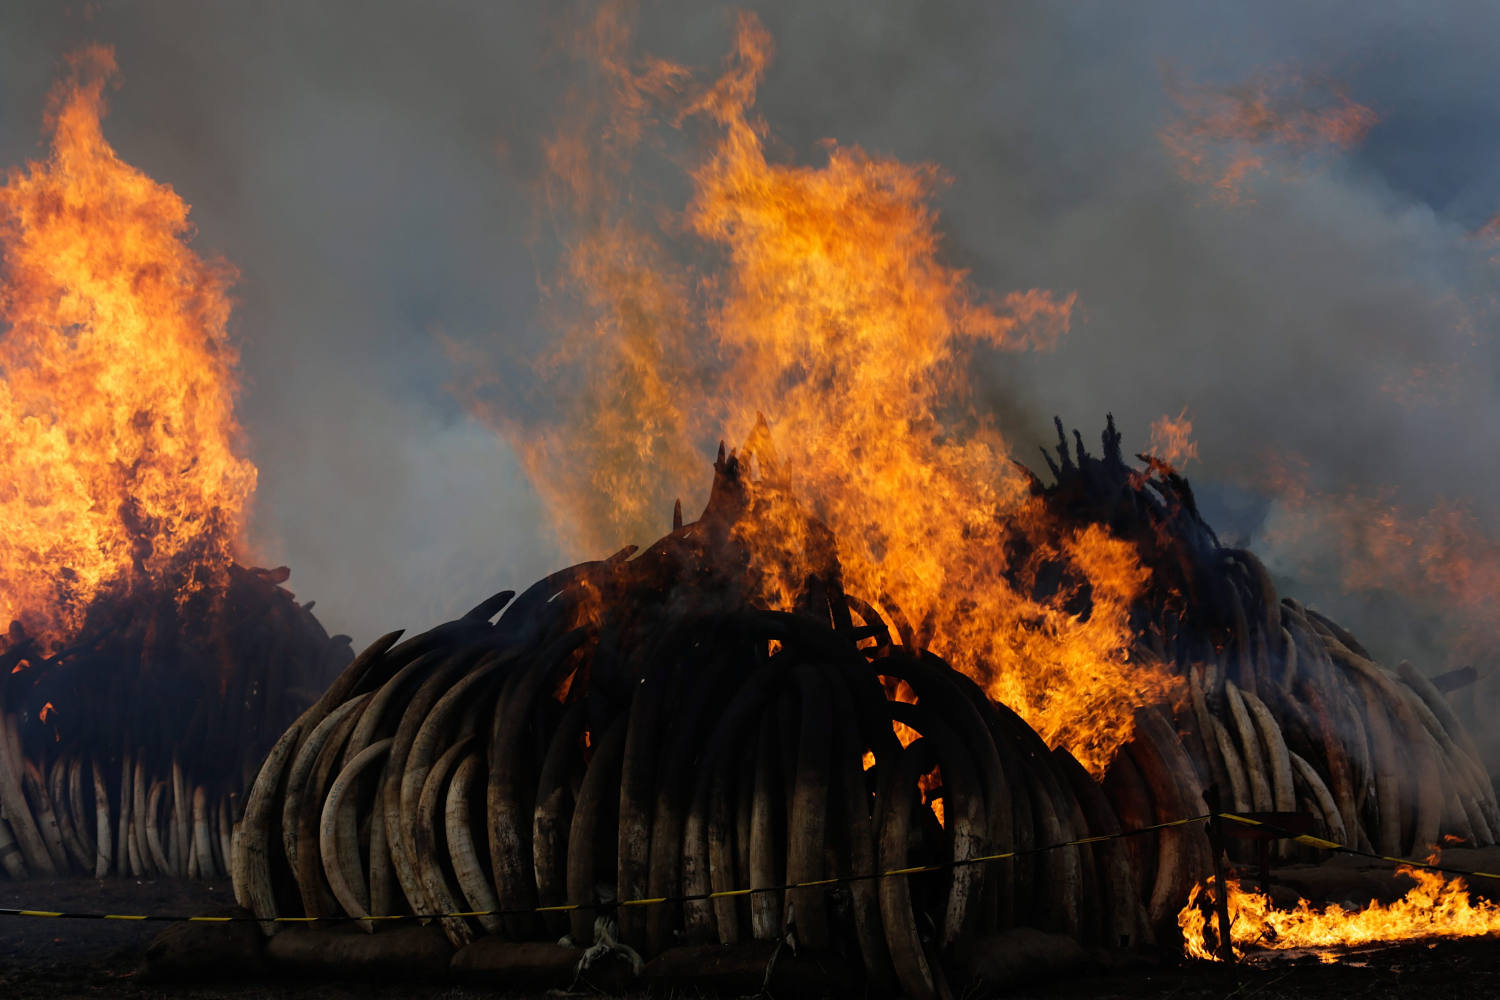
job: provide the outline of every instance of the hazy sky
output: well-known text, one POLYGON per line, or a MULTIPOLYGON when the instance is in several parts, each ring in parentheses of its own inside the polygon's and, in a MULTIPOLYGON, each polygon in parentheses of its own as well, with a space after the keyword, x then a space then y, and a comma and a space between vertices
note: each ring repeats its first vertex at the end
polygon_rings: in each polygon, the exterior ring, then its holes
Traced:
MULTIPOLYGON (((1095 439, 1106 409, 1114 412, 1131 448, 1144 448, 1152 419, 1189 408, 1201 459, 1188 467, 1223 535, 1257 541, 1273 511, 1256 491, 1268 455, 1310 462, 1318 489, 1389 495, 1417 510, 1458 497, 1488 526, 1500 508, 1500 375, 1489 246, 1472 235, 1500 210, 1500 6, 1489 4, 1254 3, 752 4, 778 46, 759 104, 784 157, 817 163, 822 138, 941 167, 951 180, 941 199, 950 256, 995 291, 1031 286, 1078 293, 1082 314, 1053 353, 996 356, 976 376, 1013 437, 1046 440, 1054 413, 1095 439), (1158 136, 1183 114, 1166 81, 1222 86, 1269 79, 1284 93, 1341 94, 1379 119, 1348 149, 1250 143, 1263 168, 1247 173, 1234 201, 1187 177, 1158 136)), ((259 562, 292 566, 291 586, 331 628, 363 641, 394 625, 424 626, 506 585, 525 586, 566 558, 547 537, 545 516, 504 442, 468 418, 448 387, 456 377, 441 338, 487 347, 500 364, 520 363, 548 334, 536 314, 545 264, 534 238, 540 149, 576 76, 561 42, 589 8, 487 3, 10 3, 0 7, 0 163, 13 167, 41 154, 41 112, 64 53, 88 40, 114 45, 123 78, 105 132, 126 160, 177 189, 193 207, 199 252, 225 256, 241 270, 234 328, 243 356, 242 416, 261 477, 251 541, 259 562)), ((639 49, 714 72, 730 42, 732 6, 686 3, 643 7, 639 49)), ((1265 541, 1267 558, 1286 580, 1306 561, 1265 541)), ((1314 599, 1339 606, 1326 581, 1303 579, 1314 599)))

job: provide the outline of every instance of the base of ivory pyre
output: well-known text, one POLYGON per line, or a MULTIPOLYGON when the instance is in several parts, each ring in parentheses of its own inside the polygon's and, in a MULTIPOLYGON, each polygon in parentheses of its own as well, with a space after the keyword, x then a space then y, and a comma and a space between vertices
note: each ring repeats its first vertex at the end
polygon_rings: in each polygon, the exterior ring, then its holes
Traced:
MULTIPOLYGON (((549 942, 509 941, 487 936, 455 950, 437 926, 406 926, 369 936, 353 928, 290 928, 268 940, 251 924, 184 923, 165 930, 149 947, 142 972, 153 983, 200 983, 287 978, 298 980, 413 982, 432 987, 445 983, 517 992, 572 990, 610 994, 641 991, 661 995, 755 996, 767 990, 771 996, 861 996, 891 992, 891 987, 868 984, 857 960, 830 952, 789 952, 772 942, 684 945, 667 949, 636 970, 627 958, 613 955, 579 971, 586 949, 549 942)), ((1070 936, 1020 928, 977 941, 959 989, 992 991, 1033 983, 1161 964, 1154 954, 1083 948, 1070 936)))
MULTIPOLYGON (((582 992, 647 992, 746 996, 760 993, 769 968, 771 996, 856 996, 881 992, 866 985, 861 968, 841 956, 824 953, 781 954, 771 963, 775 943, 681 946, 666 950, 635 973, 624 959, 616 958, 574 978, 583 949, 544 942, 509 942, 488 936, 456 950, 436 926, 401 925, 368 936, 352 927, 296 927, 267 939, 253 922, 228 925, 183 924, 170 927, 149 947, 142 972, 152 983, 201 983, 290 978, 295 980, 409 982, 436 991, 445 984, 520 992, 575 988, 582 992)), ((971 959, 968 984, 980 995, 1034 983, 1055 983, 1087 977, 1161 977, 1165 969, 1184 963, 1179 952, 1168 946, 1146 949, 1085 949, 1065 935, 1020 929, 988 939, 971 959)), ((1335 855, 1321 863, 1278 866, 1271 870, 1270 895, 1286 908, 1302 898, 1320 907, 1332 903, 1358 909, 1372 900, 1389 904, 1411 887, 1390 865, 1369 859, 1335 855)), ((1253 951, 1243 961, 1277 968, 1300 962, 1321 965, 1333 958, 1341 964, 1379 969, 1393 962, 1385 953, 1411 947, 1410 942, 1335 950, 1331 953, 1253 951)), ((1448 848, 1443 862, 1464 870, 1500 870, 1500 849, 1448 848)), ((1494 899, 1500 886, 1481 879, 1470 883, 1473 897, 1494 899)), ((1241 972, 1234 984, 1243 990, 1248 973, 1241 972)), ((249 918, 248 910, 215 911, 249 918)), ((1230 873, 1254 881, 1252 870, 1230 873)))

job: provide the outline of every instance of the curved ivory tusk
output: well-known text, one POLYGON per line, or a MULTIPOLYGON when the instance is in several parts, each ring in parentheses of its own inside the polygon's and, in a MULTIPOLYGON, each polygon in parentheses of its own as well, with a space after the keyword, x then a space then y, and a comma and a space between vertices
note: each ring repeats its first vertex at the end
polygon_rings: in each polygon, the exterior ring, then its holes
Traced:
POLYGON ((153 783, 147 798, 147 804, 144 816, 144 827, 149 851, 153 863, 160 874, 171 875, 171 868, 161 840, 158 819, 161 807, 168 785, 166 780, 159 779, 153 783))
POLYGON ((85 793, 84 780, 84 759, 76 755, 70 759, 67 777, 68 800, 70 805, 75 833, 84 850, 85 860, 82 864, 82 869, 85 873, 93 869, 97 854, 96 836, 85 793))
MULTIPOLYGON (((174 754, 171 767, 172 813, 173 828, 175 832, 176 856, 174 860, 174 872, 180 877, 186 875, 192 840, 192 800, 189 787, 179 760, 174 754)), ((203 878, 211 877, 208 872, 203 872, 203 878)))
MULTIPOLYGON (((641 898, 647 895, 653 812, 657 794, 658 746, 662 733, 662 703, 669 678, 664 670, 661 675, 642 678, 635 686, 628 716, 626 740, 622 757, 616 837, 616 886, 620 898, 641 898)), ((646 914, 640 907, 620 910, 618 917, 619 939, 636 946, 645 947, 646 914)))
POLYGON ((24 762, 23 787, 32 805, 32 809, 45 845, 56 869, 60 872, 68 871, 68 855, 63 840, 60 825, 47 790, 45 777, 38 765, 28 760, 24 762))
POLYGON ((432 910, 417 873, 411 845, 405 836, 401 807, 401 784, 408 755, 421 724, 434 704, 447 688, 451 677, 469 654, 466 648, 448 655, 423 681, 406 705, 392 742, 376 801, 376 808, 383 810, 383 829, 389 858, 406 901, 413 911, 420 913, 432 910))
POLYGON ((1390 718, 1372 683, 1355 680, 1365 700, 1367 725, 1375 768, 1376 801, 1379 812, 1375 841, 1376 851, 1387 856, 1397 855, 1402 850, 1400 789, 1397 770, 1400 766, 1395 755, 1390 718))
POLYGON ((49 792, 61 838, 72 867, 84 872, 91 871, 94 861, 93 851, 86 846, 84 838, 79 834, 78 827, 84 820, 83 812, 74 808, 69 795, 69 780, 70 761, 59 759, 51 768, 49 774, 49 792))
MULTIPOLYGON (((875 799, 868 790, 863 765, 864 744, 855 720, 857 701, 835 668, 827 668, 826 672, 833 691, 832 803, 836 818, 834 829, 844 833, 842 844, 836 837, 831 844, 836 862, 835 873, 842 875, 862 874, 876 870, 877 858, 876 834, 870 812, 875 799)), ((876 982, 890 982, 894 976, 882 923, 878 887, 872 880, 863 879, 849 883, 856 937, 868 980, 876 982)), ((872 611, 864 616, 869 621, 872 611)))
MULTIPOLYGON (((1127 746, 1151 791, 1159 820, 1176 819, 1196 814, 1202 807, 1201 790, 1171 727, 1159 713, 1149 708, 1135 710, 1137 739, 1127 746)), ((1210 861, 1204 831, 1195 827, 1178 827, 1160 831, 1158 841, 1161 851, 1148 911, 1152 926, 1158 926, 1175 915, 1187 893, 1190 883, 1205 876, 1210 861)))
MULTIPOLYGON (((586 638, 581 630, 572 630, 546 643, 523 668, 511 673, 499 696, 489 737, 485 807, 488 851, 497 894, 503 909, 527 910, 537 905, 537 890, 530 838, 534 818, 532 804, 526 800, 536 792, 535 777, 522 777, 522 740, 538 699, 549 697, 574 651, 586 638)), ((517 937, 532 933, 537 922, 532 918, 512 914, 502 920, 506 932, 517 937)), ((588 920, 570 922, 576 938, 585 939, 592 934, 592 914, 588 920)), ((574 891, 570 845, 569 892, 574 891)), ((592 895, 592 882, 585 889, 586 895, 592 895)), ((507 611, 507 617, 514 612, 520 601, 507 611)))
MULTIPOLYGON (((340 771, 327 795, 321 810, 319 848, 324 873, 336 900, 346 915, 363 918, 371 916, 369 887, 360 875, 360 855, 351 804, 346 801, 361 775, 388 752, 392 739, 385 738, 364 749, 340 771)), ((361 925, 368 933, 374 930, 374 924, 365 919, 361 925)))
POLYGON ((340 767, 347 767, 353 758, 378 739, 378 735, 387 725, 392 732, 399 723, 400 712, 393 721, 388 718, 389 709, 412 677, 435 663, 441 657, 439 652, 433 651, 409 662, 385 681, 375 692, 360 715, 359 719, 344 748, 340 767))
MULTIPOLYGON (((450 776, 464 754, 468 753, 472 739, 465 738, 451 746, 430 768, 416 807, 417 815, 412 829, 414 854, 428 902, 437 912, 449 914, 462 910, 458 895, 443 870, 443 855, 439 852, 437 838, 438 804, 445 800, 450 776)), ((438 921, 455 950, 475 940, 475 930, 464 917, 444 916, 438 921)))
MULTIPOLYGON (((292 760, 282 791, 281 836, 284 853, 295 874, 299 875, 297 830, 304 805, 306 788, 317 759, 329 739, 338 727, 350 714, 363 708, 371 696, 367 694, 336 706, 318 722, 306 739, 301 741, 292 760)), ((299 877, 298 884, 306 903, 309 894, 302 885, 299 877)), ((306 916, 318 916, 322 914, 308 912, 306 916)))
POLYGON ((195 865, 201 877, 208 878, 212 877, 215 868, 211 843, 212 836, 209 825, 207 794, 201 785, 194 788, 191 800, 192 844, 191 854, 195 865))
MULTIPOLYGON (((879 879, 880 905, 886 940, 898 981, 907 995, 915 1000, 931 1000, 939 995, 935 971, 925 955, 911 902, 909 881, 905 876, 879 879)), ((894 765, 884 768, 880 779, 879 808, 880 843, 879 868, 883 871, 897 870, 908 866, 911 815, 916 807, 917 780, 925 770, 921 740, 916 740, 895 756, 894 765)))
MULTIPOLYGON (((567 890, 569 903, 590 904, 595 902, 596 886, 595 845, 600 837, 613 834, 614 799, 618 792, 619 773, 626 735, 626 716, 621 715, 597 744, 581 785, 570 826, 568 846, 567 890)), ((596 911, 586 906, 570 913, 570 930, 575 941, 591 940, 596 911)))
POLYGON ((270 824, 274 814, 275 796, 301 735, 301 724, 293 723, 272 748, 256 777, 232 846, 232 878, 237 902, 263 921, 262 928, 268 934, 274 934, 280 925, 270 921, 278 912, 271 880, 270 859, 270 824))
POLYGON ((1254 810, 1247 779, 1238 748, 1234 744, 1226 726, 1216 718, 1210 718, 1213 735, 1228 777, 1232 806, 1236 812, 1249 812, 1254 810))
POLYGON ((57 867, 37 825, 33 814, 26 802, 21 786, 24 764, 20 751, 16 721, 7 713, 0 712, 0 805, 23 856, 26 868, 42 876, 54 876, 58 874, 57 867))
POLYGON ((147 876, 154 874, 154 860, 151 854, 147 837, 147 826, 150 819, 146 812, 149 792, 145 771, 144 754, 138 753, 133 761, 132 778, 132 808, 130 832, 130 843, 134 847, 139 863, 140 875, 147 876))
MULTIPOLYGON (((788 776, 792 786, 791 805, 787 821, 786 882, 793 883, 819 880, 825 877, 825 850, 829 796, 832 720, 828 682, 816 667, 808 664, 795 672, 800 693, 800 713, 794 774, 788 776)), ((828 948, 829 935, 825 888, 817 887, 788 891, 783 925, 794 913, 800 942, 818 950, 828 948)))
POLYGON ((217 839, 212 842, 214 857, 214 866, 217 873, 228 874, 231 867, 230 862, 233 839, 233 805, 238 796, 226 795, 218 798, 214 807, 217 825, 217 839))
POLYGON ((474 813, 470 805, 470 798, 484 763, 482 751, 473 751, 461 762, 448 786, 444 814, 446 840, 456 879, 469 909, 489 914, 477 918, 488 933, 498 933, 502 926, 499 917, 490 912, 499 909, 499 903, 479 855, 472 832, 474 813))
MULTIPOLYGON (((1203 673, 1205 669, 1200 665, 1193 665, 1188 671, 1188 681, 1190 701, 1197 730, 1204 749, 1209 773, 1218 787, 1227 791, 1234 788, 1224 753, 1218 738, 1215 725, 1216 720, 1209 711, 1204 691, 1203 673)), ((1237 800, 1241 797, 1237 790, 1234 794, 1234 809, 1243 807, 1237 800)))
POLYGON ((1272 811, 1275 805, 1271 784, 1267 777, 1265 758, 1246 704, 1238 687, 1230 679, 1225 686, 1230 713, 1248 782, 1254 811, 1272 811))
POLYGON ((1323 814, 1328 837, 1337 843, 1348 844, 1347 833, 1338 808, 1333 796, 1314 767, 1298 755, 1289 752, 1289 761, 1297 776, 1307 788, 1323 814))
MULTIPOLYGON (((391 862, 388 842, 385 834, 384 811, 380 804, 378 785, 369 821, 369 873, 370 915, 377 916, 392 915, 396 908, 395 895, 394 870, 391 862)), ((368 923, 369 929, 374 930, 373 923, 368 923)))
POLYGON ((1278 811, 1295 811, 1296 796, 1292 784, 1292 768, 1289 758, 1289 753, 1280 725, 1265 704, 1253 693, 1248 690, 1240 693, 1257 730, 1261 745, 1265 749, 1269 760, 1273 808, 1278 811))
POLYGON ((107 877, 113 864, 112 834, 110 808, 107 785, 96 761, 90 761, 90 770, 95 800, 95 855, 94 878, 101 879, 107 877))
MULTIPOLYGON (((491 677, 505 662, 497 652, 483 657, 468 673, 453 684, 432 706, 412 740, 399 786, 399 798, 403 841, 412 845, 411 860, 419 870, 423 863, 423 850, 416 845, 417 824, 427 818, 419 808, 420 799, 433 767, 440 740, 455 740, 460 743, 469 738, 478 721, 472 716, 466 716, 458 725, 454 725, 454 715, 473 706, 475 689, 491 677)), ((429 900, 429 904, 436 906, 436 900, 429 900)))
POLYGON ((775 712, 768 711, 762 718, 757 746, 749 845, 750 887, 753 891, 750 897, 752 935, 757 940, 777 940, 784 933, 782 892, 767 888, 782 884, 780 857, 774 831, 775 797, 782 795, 782 787, 775 774, 780 752, 775 712))
POLYGON ((0 817, 0 865, 13 880, 21 880, 27 878, 27 872, 21 850, 12 833, 9 825, 4 819, 0 817))
MULTIPOLYGON (((532 823, 532 857, 539 905, 554 906, 566 902, 567 837, 573 808, 572 780, 585 767, 580 744, 587 719, 585 701, 579 700, 567 709, 554 732, 541 766, 532 823)), ((551 935, 565 934, 567 918, 561 913, 545 915, 544 919, 551 935)), ((456 803, 450 789, 450 806, 458 805, 464 817, 469 816, 468 787, 466 783, 456 803)), ((501 930, 498 918, 485 918, 486 926, 492 933, 501 930)), ((497 897, 493 906, 479 906, 466 886, 465 891, 476 909, 498 909, 497 897)), ((488 896, 494 897, 487 875, 481 881, 488 896)), ((471 769, 477 773, 485 766, 488 755, 471 769)), ((469 819, 464 818, 459 828, 467 835, 469 819)), ((479 861, 473 863, 483 871, 479 861)), ((456 817, 449 822, 460 823, 456 817)))
POLYGON ((1338 735, 1337 723, 1326 701, 1314 687, 1304 685, 1302 689, 1302 702, 1309 712, 1316 730, 1308 735, 1314 742, 1314 747, 1322 749, 1327 765, 1327 786, 1337 808, 1340 826, 1348 837, 1353 836, 1358 820, 1352 765, 1346 752, 1346 744, 1338 735))

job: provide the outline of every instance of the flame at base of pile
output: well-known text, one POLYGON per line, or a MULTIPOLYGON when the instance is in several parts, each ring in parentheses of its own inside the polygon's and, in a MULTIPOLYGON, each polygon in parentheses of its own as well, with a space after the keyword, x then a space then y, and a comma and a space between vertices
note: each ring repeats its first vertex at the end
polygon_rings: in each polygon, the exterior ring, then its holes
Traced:
MULTIPOLYGON (((1253 951, 1313 950, 1327 962, 1336 958, 1337 950, 1376 944, 1444 938, 1474 937, 1500 934, 1500 907, 1491 901, 1471 898, 1463 878, 1449 878, 1439 872, 1406 866, 1397 870, 1416 884, 1401 898, 1388 904, 1372 900, 1363 908, 1348 909, 1336 903, 1320 908, 1301 898, 1293 909, 1278 909, 1267 894, 1247 888, 1236 879, 1227 880, 1231 938, 1236 957, 1244 957, 1253 951)), ((1188 957, 1216 961, 1216 929, 1209 903, 1215 891, 1212 878, 1195 886, 1178 919, 1188 957)))

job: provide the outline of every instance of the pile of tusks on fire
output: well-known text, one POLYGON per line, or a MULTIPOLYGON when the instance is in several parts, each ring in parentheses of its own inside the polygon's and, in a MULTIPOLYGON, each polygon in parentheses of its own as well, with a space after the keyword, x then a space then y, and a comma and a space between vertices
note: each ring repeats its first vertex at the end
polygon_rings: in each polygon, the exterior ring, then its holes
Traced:
MULTIPOLYGON (((1112 420, 1103 434, 1103 457, 1089 456, 1079 439, 1071 456, 1060 426, 1056 458, 1047 456, 1057 484, 1035 487, 1059 516, 1100 523, 1134 542, 1150 572, 1148 592, 1132 613, 1139 660, 1163 663, 1184 682, 1175 704, 1140 710, 1137 744, 1155 740, 1172 771, 1170 787, 1152 775, 1139 745, 1128 745, 1108 769, 1103 786, 1128 825, 1203 812, 1202 791, 1212 785, 1222 790, 1222 806, 1237 811, 1300 811, 1316 819, 1323 838, 1382 855, 1420 857, 1445 834, 1483 845, 1500 840, 1500 808, 1474 742, 1433 683, 1406 663, 1391 673, 1340 625, 1289 598, 1279 598, 1266 567, 1248 550, 1223 547, 1200 515, 1189 484, 1172 469, 1144 455, 1145 474, 1123 461, 1112 420)), ((1135 852, 1149 882, 1176 898, 1154 875, 1154 852, 1137 847, 1135 852)), ((1206 838, 1199 833, 1177 837, 1192 855, 1206 851, 1206 838)))
POLYGON ((50 654, 17 624, 0 642, 0 867, 12 879, 66 875, 214 878, 229 874, 231 829, 246 787, 273 741, 352 657, 346 636, 329 637, 305 605, 280 586, 288 571, 227 567, 185 603, 173 584, 106 591, 95 600, 80 631, 50 654))
POLYGON ((1099 783, 1064 749, 1050 749, 1024 721, 916 642, 893 608, 884 614, 842 589, 837 573, 810 576, 793 612, 753 610, 747 583, 734 574, 732 521, 745 513, 749 485, 734 455, 717 463, 714 492, 703 515, 648 548, 557 572, 513 600, 504 592, 457 620, 401 642, 393 632, 364 651, 271 750, 248 797, 231 852, 236 898, 256 915, 352 918, 378 933, 382 914, 434 914, 455 948, 481 936, 594 944, 597 916, 612 915, 614 937, 647 957, 676 944, 786 940, 859 958, 871 984, 893 984, 912 997, 938 996, 985 940, 1012 927, 1037 927, 1096 945, 1142 944, 1170 931, 1192 885, 1211 871, 1202 823, 1117 839, 1112 834, 1205 813, 1204 788, 1217 784, 1234 810, 1306 810, 1328 839, 1399 854, 1453 833, 1480 844, 1494 841, 1500 814, 1471 743, 1438 691, 1409 669, 1391 675, 1335 624, 1277 595, 1255 557, 1221 548, 1198 516, 1185 481, 1156 464, 1144 474, 1123 464, 1111 425, 1101 459, 1060 447, 1056 486, 1036 487, 1063 516, 1095 520, 1139 540, 1162 590, 1139 609, 1140 648, 1186 676, 1179 704, 1138 710, 1135 735, 1099 783), (905 877, 856 878, 929 864, 943 867, 905 877), (796 889, 713 895, 826 880, 834 883, 796 889), (1014 850, 1002 863, 950 864, 1014 850), (1032 848, 1097 837, 1093 843, 1031 853, 1032 848))

